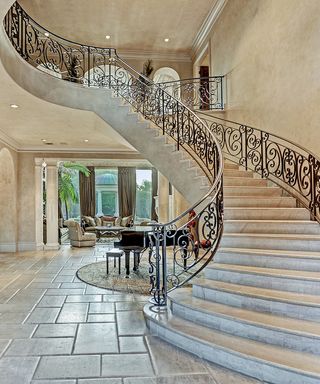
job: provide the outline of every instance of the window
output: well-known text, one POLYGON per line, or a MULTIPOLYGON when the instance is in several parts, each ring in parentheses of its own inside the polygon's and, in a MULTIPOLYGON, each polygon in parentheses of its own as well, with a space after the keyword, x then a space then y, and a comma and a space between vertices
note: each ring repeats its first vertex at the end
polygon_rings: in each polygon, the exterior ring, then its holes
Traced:
POLYGON ((96 214, 99 216, 105 215, 112 216, 118 216, 119 212, 118 193, 118 170, 113 168, 95 168, 95 176, 96 198, 96 214))
POLYGON ((147 220, 151 220, 152 191, 152 171, 149 169, 136 169, 136 208, 135 221, 139 222, 147 220))

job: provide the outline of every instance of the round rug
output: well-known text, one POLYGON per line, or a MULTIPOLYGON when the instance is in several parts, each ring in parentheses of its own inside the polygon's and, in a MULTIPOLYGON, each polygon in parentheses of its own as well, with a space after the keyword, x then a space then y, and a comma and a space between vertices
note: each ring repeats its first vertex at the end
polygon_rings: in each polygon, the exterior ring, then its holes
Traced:
POLYGON ((148 268, 149 264, 141 261, 138 272, 131 269, 130 274, 130 278, 125 278, 125 273, 124 262, 121 266, 121 275, 118 274, 118 260, 116 269, 114 266, 112 259, 109 264, 109 275, 106 274, 106 261, 97 262, 81 267, 76 274, 79 279, 86 283, 97 287, 129 293, 136 293, 144 295, 149 295, 149 289, 150 289, 148 268))

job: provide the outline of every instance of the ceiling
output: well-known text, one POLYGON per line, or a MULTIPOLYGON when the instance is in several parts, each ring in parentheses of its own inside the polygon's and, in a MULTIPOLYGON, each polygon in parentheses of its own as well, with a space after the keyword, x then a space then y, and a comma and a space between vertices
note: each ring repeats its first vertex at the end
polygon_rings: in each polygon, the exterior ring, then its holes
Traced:
POLYGON ((18 0, 21 5, 31 17, 48 30, 68 39, 85 44, 117 48, 121 50, 153 50, 157 52, 185 52, 190 51, 194 39, 207 15, 216 1, 210 0, 99 0, 18 0), (110 39, 106 41, 105 35, 111 35, 110 39), (171 39, 168 43, 164 42, 164 38, 171 39))
MULTIPOLYGON (((19 2, 32 17, 50 31, 69 39, 84 43, 103 46, 112 46, 123 49, 134 50, 150 50, 167 53, 189 52, 196 34, 208 13, 216 0, 179 0, 89 0, 20 0, 19 2), (163 41, 165 37, 171 38, 169 44, 163 41), (112 35, 110 40, 105 39, 106 34, 112 35)), ((79 150, 90 151, 108 151, 117 152, 134 150, 123 138, 106 123, 93 113, 71 109, 46 102, 35 97, 19 87, 8 75, 0 62, 0 139, 21 150, 38 150, 47 151, 54 150, 75 151, 79 150), (11 103, 19 105, 18 109, 9 108, 11 103), (43 139, 54 144, 49 146, 42 141, 43 139)))

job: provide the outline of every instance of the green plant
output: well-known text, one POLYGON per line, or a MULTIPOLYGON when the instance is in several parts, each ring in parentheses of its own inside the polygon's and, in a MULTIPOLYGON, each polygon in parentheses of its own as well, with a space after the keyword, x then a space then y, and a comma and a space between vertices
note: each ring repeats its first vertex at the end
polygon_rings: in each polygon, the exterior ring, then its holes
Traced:
POLYGON ((87 178, 90 174, 89 169, 84 165, 72 162, 63 162, 59 164, 58 173, 58 196, 59 202, 60 212, 59 216, 62 217, 62 211, 61 213, 62 204, 64 204, 66 215, 66 219, 68 219, 70 207, 71 203, 79 203, 79 198, 77 189, 71 177, 79 172, 83 173, 87 178))
POLYGON ((153 71, 154 68, 152 66, 152 61, 153 60, 149 59, 143 64, 143 75, 149 78, 149 77, 153 71))

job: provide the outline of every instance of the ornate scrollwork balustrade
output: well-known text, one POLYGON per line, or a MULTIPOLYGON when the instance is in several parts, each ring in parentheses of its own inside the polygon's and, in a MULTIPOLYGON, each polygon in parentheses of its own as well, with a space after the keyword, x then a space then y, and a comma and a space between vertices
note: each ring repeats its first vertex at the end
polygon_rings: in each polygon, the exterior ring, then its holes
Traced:
POLYGON ((247 169, 249 169, 274 182, 284 189, 310 211, 312 217, 320 223, 320 158, 299 145, 273 134, 249 126, 226 120, 203 113, 200 113, 201 118, 206 121, 214 135, 215 135, 226 157, 238 163, 247 169))
POLYGON ((220 146, 206 124, 188 107, 164 89, 137 72, 119 57, 115 49, 89 46, 69 41, 47 31, 26 14, 17 1, 8 12, 4 20, 4 28, 11 43, 17 52, 30 64, 40 70, 49 74, 85 87, 104 87, 110 89, 116 97, 121 97, 131 104, 134 110, 141 114, 175 142, 178 150, 182 148, 194 159, 209 180, 211 186, 207 194, 185 212, 171 222, 164 224, 153 224, 153 230, 149 233, 151 247, 149 251, 151 292, 155 304, 159 306, 166 304, 168 291, 184 284, 197 274, 211 261, 218 246, 223 231, 223 205, 222 180, 223 160, 220 146), (166 247, 171 244, 170 255, 166 247), (196 225, 197 231, 192 230, 196 225))
POLYGON ((210 76, 212 77, 194 78, 158 83, 160 87, 165 90, 176 98, 180 100, 191 109, 196 110, 223 110, 224 106, 223 97, 223 82, 224 76, 210 76))

